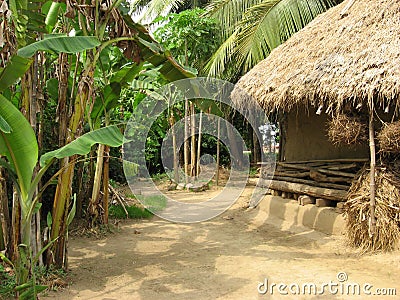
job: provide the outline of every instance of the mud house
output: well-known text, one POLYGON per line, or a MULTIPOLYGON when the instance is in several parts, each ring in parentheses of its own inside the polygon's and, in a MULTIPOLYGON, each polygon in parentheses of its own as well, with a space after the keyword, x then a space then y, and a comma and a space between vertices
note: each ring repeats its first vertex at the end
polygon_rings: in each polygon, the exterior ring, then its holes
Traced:
MULTIPOLYGON (((400 2, 395 0, 348 0, 322 14, 280 46, 273 50, 270 55, 239 80, 232 97, 237 102, 247 104, 246 98, 251 97, 261 104, 267 113, 278 115, 281 131, 280 153, 276 171, 272 179, 271 188, 290 197, 304 194, 316 198, 339 201, 348 201, 348 189, 360 176, 358 172, 363 167, 371 171, 371 178, 376 178, 375 169, 375 161, 382 162, 381 157, 391 157, 393 163, 397 160, 399 147, 395 147, 383 156, 385 150, 377 137, 382 128, 399 126, 400 92, 400 2)), ((394 129, 392 136, 386 139, 399 145, 396 137, 398 130, 394 129)), ((371 206, 375 210, 374 194, 370 193, 371 206)), ((370 218, 375 214, 371 211, 370 218)))

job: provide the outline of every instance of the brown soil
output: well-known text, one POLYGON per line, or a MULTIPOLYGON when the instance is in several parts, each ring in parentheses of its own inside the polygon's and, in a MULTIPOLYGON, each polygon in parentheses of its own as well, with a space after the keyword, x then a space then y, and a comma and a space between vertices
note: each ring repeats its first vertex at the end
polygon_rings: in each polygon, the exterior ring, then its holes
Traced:
MULTIPOLYGON (((280 230, 283 221, 271 216, 267 218, 260 208, 249 210, 245 207, 253 188, 247 187, 241 197, 230 209, 220 216, 206 222, 191 224, 174 224, 154 216, 151 220, 135 220, 123 221, 119 224, 120 230, 101 239, 73 237, 69 241, 70 286, 63 291, 52 292, 47 296, 57 299, 101 299, 106 300, 119 299, 304 299, 361 299, 366 298, 361 289, 361 296, 349 296, 339 292, 333 296, 326 286, 324 295, 308 295, 308 288, 305 295, 295 295, 286 287, 287 295, 281 295, 275 286, 272 297, 270 288, 264 295, 258 293, 257 286, 267 278, 271 289, 271 283, 299 284, 300 288, 307 283, 316 283, 319 292, 323 283, 338 283, 337 274, 345 271, 349 279, 343 283, 359 283, 362 290, 364 283, 372 284, 371 293, 377 292, 376 288, 395 288, 400 295, 400 252, 360 256, 356 251, 346 247, 342 237, 326 235, 303 227, 293 228, 289 231, 280 230)), ((191 193, 190 197, 198 199, 210 196, 205 192, 197 194, 191 193)), ((181 191, 169 192, 182 199, 189 194, 181 191)), ((386 297, 375 295, 374 299, 395 299, 396 296, 386 297)))

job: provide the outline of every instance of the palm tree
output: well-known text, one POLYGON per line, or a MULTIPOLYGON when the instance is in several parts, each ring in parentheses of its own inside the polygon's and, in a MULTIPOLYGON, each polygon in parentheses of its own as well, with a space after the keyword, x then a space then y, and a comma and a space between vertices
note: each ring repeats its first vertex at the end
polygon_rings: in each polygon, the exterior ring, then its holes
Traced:
MULTIPOLYGON (((222 43, 218 49, 210 58, 205 70, 209 76, 222 78, 234 81, 242 74, 248 71, 259 62, 268 56, 272 49, 278 46, 303 27, 319 14, 343 1, 341 0, 212 0, 206 7, 206 15, 213 17, 221 24, 222 43)), ((147 11, 143 14, 143 18, 149 20, 162 13, 172 10, 176 10, 185 4, 184 0, 149 0, 137 0, 132 7, 147 6, 147 11)))

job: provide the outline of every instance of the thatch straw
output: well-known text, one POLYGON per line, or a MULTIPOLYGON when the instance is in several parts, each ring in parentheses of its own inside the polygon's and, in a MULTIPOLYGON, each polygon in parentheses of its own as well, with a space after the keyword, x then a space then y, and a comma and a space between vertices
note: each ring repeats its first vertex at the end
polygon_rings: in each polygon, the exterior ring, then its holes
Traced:
POLYGON ((369 170, 365 168, 362 171, 358 181, 354 182, 350 189, 345 207, 346 223, 346 233, 349 243, 353 246, 358 247, 363 251, 378 251, 376 250, 388 251, 397 249, 400 237, 400 167, 394 168, 381 168, 377 170, 376 177, 376 202, 375 213, 377 221, 375 235, 371 238, 369 234, 370 210, 370 181, 369 170))
POLYGON ((398 122, 388 123, 390 124, 385 124, 380 132, 377 137, 379 143, 379 147, 381 152, 391 153, 393 154, 400 153, 400 121, 396 121, 398 122))
POLYGON ((375 100, 377 105, 385 109, 389 105, 400 110, 400 40, 397 35, 400 28, 400 1, 392 0, 356 0, 343 17, 340 13, 346 5, 346 1, 321 14, 302 30, 295 34, 283 44, 272 51, 270 55, 239 80, 237 86, 253 97, 269 112, 274 110, 288 111, 297 105, 318 107, 322 106, 324 110, 334 110, 343 108, 345 103, 367 107, 368 101, 375 100))
POLYGON ((334 145, 359 145, 365 143, 368 138, 368 129, 365 121, 363 123, 361 117, 355 116, 350 116, 343 114, 339 114, 332 118, 328 123, 328 128, 327 132, 328 138, 334 145))

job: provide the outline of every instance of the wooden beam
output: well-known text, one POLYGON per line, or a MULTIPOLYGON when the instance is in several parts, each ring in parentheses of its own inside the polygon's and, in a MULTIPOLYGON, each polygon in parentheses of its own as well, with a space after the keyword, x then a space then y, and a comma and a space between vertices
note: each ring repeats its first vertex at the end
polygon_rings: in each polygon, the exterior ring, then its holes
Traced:
POLYGON ((272 180, 270 183, 269 188, 273 190, 284 191, 292 193, 301 194, 305 194, 313 197, 320 198, 337 201, 345 201, 346 199, 347 191, 333 189, 323 188, 296 183, 276 180, 272 180))
POLYGON ((335 171, 334 170, 318 169, 318 172, 325 174, 338 176, 345 177, 353 178, 357 175, 356 174, 347 172, 335 171))
POLYGON ((297 178, 287 177, 274 176, 272 180, 291 182, 296 183, 300 183, 312 186, 315 186, 325 188, 329 188, 342 190, 346 190, 346 192, 349 188, 349 185, 345 185, 329 183, 319 182, 312 180, 301 179, 297 178))

